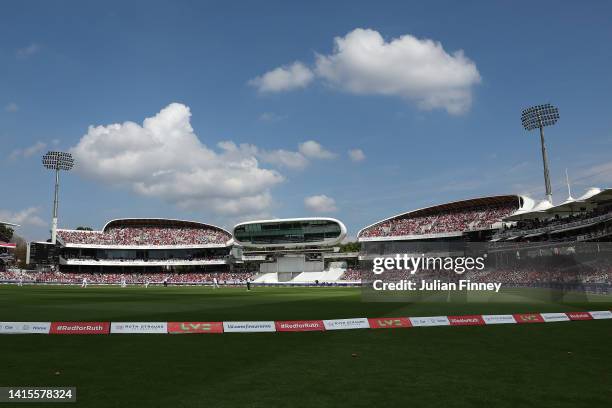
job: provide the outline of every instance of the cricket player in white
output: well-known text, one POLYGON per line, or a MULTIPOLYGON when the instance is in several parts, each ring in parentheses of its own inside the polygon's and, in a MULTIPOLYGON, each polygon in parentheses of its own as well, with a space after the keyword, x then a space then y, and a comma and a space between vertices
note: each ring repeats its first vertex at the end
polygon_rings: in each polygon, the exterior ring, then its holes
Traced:
POLYGON ((218 280, 216 276, 214 277, 213 278, 213 285, 214 289, 216 289, 220 287, 218 283, 218 280))
POLYGON ((124 276, 122 276, 121 279, 121 287, 124 288, 126 287, 126 280, 124 276))
POLYGON ((82 288, 86 288, 87 286, 87 278, 83 278, 82 280, 82 284, 81 286, 82 288))

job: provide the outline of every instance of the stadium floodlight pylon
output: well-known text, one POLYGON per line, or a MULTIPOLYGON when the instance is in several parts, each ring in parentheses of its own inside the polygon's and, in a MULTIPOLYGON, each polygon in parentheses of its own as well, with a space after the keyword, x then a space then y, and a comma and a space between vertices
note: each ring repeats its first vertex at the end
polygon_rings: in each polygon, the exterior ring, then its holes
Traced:
POLYGON ((553 204, 548 162, 543 129, 546 126, 550 126, 556 123, 559 118, 559 113, 558 108, 550 104, 543 104, 530 107, 523 110, 521 116, 522 126, 528 131, 529 131, 539 128, 540 132, 542 156, 543 161, 546 196, 548 201, 553 204))
POLYGON ((56 244, 56 235, 58 220, 58 204, 59 182, 59 174, 60 170, 69 171, 74 167, 74 160, 71 154, 66 152, 50 151, 42 157, 42 162, 44 167, 50 170, 55 170, 55 188, 54 195, 53 214, 51 236, 52 244, 56 244))

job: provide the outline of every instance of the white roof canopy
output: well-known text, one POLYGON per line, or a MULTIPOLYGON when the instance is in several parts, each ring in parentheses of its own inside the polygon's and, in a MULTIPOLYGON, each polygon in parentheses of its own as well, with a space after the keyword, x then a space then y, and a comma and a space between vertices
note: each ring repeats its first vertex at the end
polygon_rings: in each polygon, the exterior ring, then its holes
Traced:
POLYGON ((505 218, 504 221, 515 221, 527 219, 544 218, 551 218, 557 215, 562 216, 573 214, 578 212, 589 211, 596 207, 600 203, 608 201, 612 201, 612 189, 602 189, 593 187, 587 190, 588 191, 577 199, 573 199, 569 198, 561 204, 555 206, 550 204, 547 200, 543 200, 536 205, 530 210, 522 211, 518 211, 514 214, 505 218))

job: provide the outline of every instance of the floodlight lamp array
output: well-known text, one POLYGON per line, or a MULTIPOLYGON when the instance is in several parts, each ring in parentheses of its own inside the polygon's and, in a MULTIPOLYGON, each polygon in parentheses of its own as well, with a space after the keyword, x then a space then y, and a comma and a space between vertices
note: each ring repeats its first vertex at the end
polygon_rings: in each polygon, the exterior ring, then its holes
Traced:
POLYGON ((57 170, 63 170, 68 171, 72 169, 74 165, 74 160, 71 154, 66 152, 50 151, 42 157, 42 162, 44 167, 48 169, 57 170))
POLYGON ((521 115, 522 126, 527 130, 531 130, 555 124, 559 118, 559 113, 558 108, 550 104, 544 104, 542 105, 538 105, 524 109, 521 115))

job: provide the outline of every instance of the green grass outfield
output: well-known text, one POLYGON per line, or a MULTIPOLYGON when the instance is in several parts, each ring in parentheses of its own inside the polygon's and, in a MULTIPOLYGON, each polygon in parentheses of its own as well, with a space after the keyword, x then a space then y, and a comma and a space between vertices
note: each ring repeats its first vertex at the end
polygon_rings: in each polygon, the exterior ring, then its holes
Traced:
MULTIPOLYGON (((77 404, 27 404, 18 406, 131 407, 421 407, 612 407, 612 319, 525 325, 506 325, 467 327, 425 327, 389 330, 354 330, 327 332, 220 334, 212 335, 131 335, 87 336, 0 335, 0 386, 77 386, 77 404)), ((257 288, 248 294, 243 288, 153 287, 110 287, 0 286, 0 321, 197 321, 326 319, 331 318, 552 312, 612 309, 612 300, 601 298, 591 304, 579 300, 563 304, 547 301, 522 301, 535 298, 530 291, 514 292, 507 303, 401 303, 362 303, 359 288, 257 288)))

